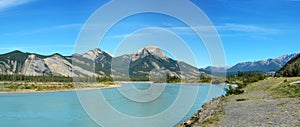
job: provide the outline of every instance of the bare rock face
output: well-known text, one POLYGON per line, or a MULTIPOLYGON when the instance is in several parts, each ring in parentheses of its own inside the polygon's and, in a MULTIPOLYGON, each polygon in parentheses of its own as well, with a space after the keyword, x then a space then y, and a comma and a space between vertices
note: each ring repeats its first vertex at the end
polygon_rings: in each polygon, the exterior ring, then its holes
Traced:
POLYGON ((68 76, 71 77, 72 75, 72 64, 66 60, 66 59, 59 55, 54 55, 52 56, 44 59, 44 60, 46 64, 50 70, 53 74, 54 75, 64 76, 68 76))
POLYGON ((7 65, 4 61, 0 61, 0 70, 1 74, 7 74, 7 71, 9 67, 8 64, 7 65))
POLYGON ((155 46, 147 46, 145 49, 149 51, 152 55, 162 58, 166 58, 166 57, 163 52, 162 50, 155 46))
POLYGON ((25 61, 24 67, 22 71, 22 74, 34 76, 44 76, 51 75, 51 71, 50 70, 45 63, 45 61, 44 60, 40 58, 35 55, 31 54, 33 55, 29 55, 27 59, 25 61))
POLYGON ((1 74, 13 74, 13 72, 10 66, 10 65, 5 62, 1 61, 0 64, 0 70, 1 74))

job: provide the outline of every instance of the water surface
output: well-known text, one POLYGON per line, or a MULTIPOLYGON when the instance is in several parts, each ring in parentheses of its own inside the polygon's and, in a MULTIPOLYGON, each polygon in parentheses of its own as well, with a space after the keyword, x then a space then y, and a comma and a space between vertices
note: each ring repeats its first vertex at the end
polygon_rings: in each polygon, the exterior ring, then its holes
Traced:
MULTIPOLYGON (((80 104, 75 91, 69 92, 38 93, 34 94, 0 94, 0 127, 97 127, 98 125, 89 117, 80 104)), ((157 98, 151 102, 143 103, 133 101, 123 96, 119 93, 117 88, 113 88, 101 89, 102 92, 109 104, 118 111, 131 116, 138 117, 142 117, 154 115, 163 111, 169 107, 176 99, 181 85, 175 84, 167 84, 163 93, 157 98)), ((189 87, 193 87, 200 86, 196 101, 188 113, 181 121, 181 122, 187 119, 198 110, 200 109, 202 104, 214 98, 225 94, 224 90, 224 86, 216 85, 189 85, 189 87)), ((139 89, 144 90, 149 88, 149 83, 139 83, 134 86, 139 89)))

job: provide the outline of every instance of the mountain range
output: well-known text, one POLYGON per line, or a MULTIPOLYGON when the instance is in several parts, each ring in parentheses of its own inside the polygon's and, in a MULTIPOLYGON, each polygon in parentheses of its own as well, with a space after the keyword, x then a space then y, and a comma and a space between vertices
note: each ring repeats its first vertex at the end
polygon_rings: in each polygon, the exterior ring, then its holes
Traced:
POLYGON ((158 48, 154 46, 148 46, 131 54, 127 54, 116 57, 113 57, 108 53, 97 48, 96 48, 85 53, 76 53, 71 56, 63 56, 57 53, 49 56, 46 56, 33 53, 26 53, 19 51, 15 51, 0 55, 0 74, 19 74, 35 76, 48 76, 52 75, 61 76, 77 76, 81 77, 90 76, 100 76, 98 77, 108 76, 116 78, 162 78, 167 75, 172 76, 176 76, 182 78, 198 78, 201 76, 205 75, 205 73, 200 71, 195 67, 184 62, 174 60, 165 56, 162 51, 158 48))
POLYGON ((154 46, 148 46, 131 54, 125 54, 120 56, 114 57, 108 53, 98 48, 96 48, 85 53, 76 53, 70 56, 63 56, 57 53, 52 55, 47 56, 38 54, 18 51, 15 51, 0 55, 0 74, 18 74, 36 76, 48 76, 52 75, 59 76, 76 76, 81 77, 92 76, 122 78, 162 78, 167 75, 179 77, 183 79, 192 78, 198 78, 207 75, 203 72, 210 73, 211 71, 218 72, 235 72, 239 71, 243 72, 247 71, 264 72, 277 71, 282 67, 290 60, 298 54, 283 55, 274 59, 261 60, 252 62, 245 62, 239 63, 231 67, 220 67, 208 66, 208 67, 199 69, 184 62, 172 59, 165 56, 162 50, 154 46))
POLYGON ((274 72, 278 70, 284 66, 287 62, 297 55, 298 54, 291 54, 287 55, 283 55, 278 57, 274 59, 261 60, 252 62, 244 62, 238 63, 231 67, 223 67, 209 66, 205 68, 201 68, 200 70, 205 72, 210 73, 212 70, 216 72, 221 72, 226 70, 227 72, 232 73, 240 71, 241 72, 274 72))

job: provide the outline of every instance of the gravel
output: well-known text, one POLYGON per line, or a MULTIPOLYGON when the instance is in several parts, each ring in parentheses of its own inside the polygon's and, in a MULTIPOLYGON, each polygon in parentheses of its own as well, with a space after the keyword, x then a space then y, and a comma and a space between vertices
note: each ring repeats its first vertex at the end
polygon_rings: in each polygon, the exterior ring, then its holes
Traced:
POLYGON ((296 126, 300 121, 300 99, 298 98, 283 98, 283 99, 261 100, 252 100, 237 102, 225 102, 224 106, 225 114, 226 115, 222 115, 222 120, 216 125, 223 126, 296 126))

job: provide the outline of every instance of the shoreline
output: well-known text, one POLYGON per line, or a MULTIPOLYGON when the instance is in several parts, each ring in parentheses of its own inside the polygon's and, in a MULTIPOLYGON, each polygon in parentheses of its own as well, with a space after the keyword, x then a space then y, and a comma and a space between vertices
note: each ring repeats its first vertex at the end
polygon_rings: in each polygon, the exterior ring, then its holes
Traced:
POLYGON ((96 87, 76 88, 77 87, 68 89, 67 88, 65 89, 46 90, 42 90, 40 91, 32 89, 18 89, 14 91, 15 90, 9 91, 0 91, 0 95, 3 94, 29 94, 44 93, 48 93, 65 92, 74 92, 78 91, 91 90, 97 90, 111 88, 115 88, 120 86, 116 84, 117 85, 108 85, 104 86, 96 87))
POLYGON ((192 127, 194 124, 203 125, 205 124, 205 121, 215 116, 218 112, 222 112, 222 111, 219 106, 221 105, 222 101, 223 99, 224 101, 225 96, 219 96, 221 97, 214 98, 208 102, 204 103, 201 107, 202 108, 195 113, 187 120, 186 120, 180 124, 175 127, 192 127))
MULTIPOLYGON (((0 88, 0 95, 3 94, 29 94, 40 93, 44 93, 63 92, 79 91, 86 90, 97 90, 109 88, 113 88, 120 87, 120 85, 119 84, 123 82, 128 83, 130 82, 128 81, 118 81, 113 83, 115 83, 116 84, 112 84, 108 83, 106 84, 111 84, 109 85, 105 85, 106 83, 97 83, 92 83, 87 87, 80 87, 80 83, 79 85, 73 85, 78 87, 76 88, 66 88, 50 90, 46 90, 28 89, 18 89, 14 90, 12 89, 7 91, 3 91, 2 92, 3 88, 0 88)), ((34 84, 38 86, 43 86, 46 84, 49 86, 54 85, 61 84, 71 84, 75 82, 18 82, 6 81, 2 81, 1 83, 9 83, 24 84, 28 83, 29 85, 34 84)), ((171 83, 171 84, 180 85, 184 84, 189 85, 230 85, 228 84, 218 84, 200 83, 186 83, 180 82, 182 83, 171 83)), ((168 84, 170 83, 156 83, 150 82, 148 83, 159 84, 168 84)), ((135 82, 137 81, 133 81, 131 82, 135 82)), ((143 80, 142 82, 144 82, 143 80)))

